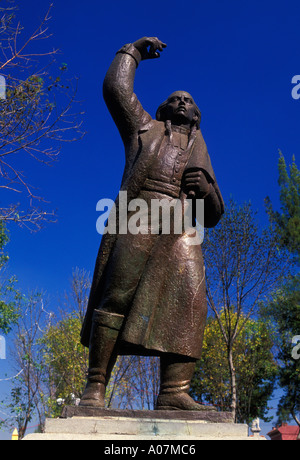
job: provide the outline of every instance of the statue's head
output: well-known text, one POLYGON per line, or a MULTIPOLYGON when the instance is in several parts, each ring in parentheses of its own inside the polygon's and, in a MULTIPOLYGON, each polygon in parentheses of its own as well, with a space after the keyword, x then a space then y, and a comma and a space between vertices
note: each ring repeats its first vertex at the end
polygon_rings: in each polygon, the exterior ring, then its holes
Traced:
POLYGON ((201 117, 201 113, 190 94, 184 91, 176 91, 169 96, 167 100, 162 103, 158 108, 156 114, 156 119, 159 121, 164 121, 169 120, 173 123, 179 125, 191 126, 196 126, 197 129, 199 129, 201 117))

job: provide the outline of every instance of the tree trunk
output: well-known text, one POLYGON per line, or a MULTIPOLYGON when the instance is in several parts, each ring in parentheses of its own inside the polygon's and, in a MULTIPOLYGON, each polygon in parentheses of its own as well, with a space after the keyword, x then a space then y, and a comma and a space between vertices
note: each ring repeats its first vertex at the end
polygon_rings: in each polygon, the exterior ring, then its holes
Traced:
POLYGON ((236 416, 237 396, 236 379, 236 375, 233 361, 232 348, 233 347, 229 346, 228 351, 228 361, 230 373, 230 379, 231 399, 231 410, 233 414, 234 421, 236 422, 236 416))
POLYGON ((297 438, 297 440, 300 440, 300 420, 296 415, 294 408, 294 406, 291 411, 292 416, 294 420, 297 424, 299 427, 299 432, 297 438))

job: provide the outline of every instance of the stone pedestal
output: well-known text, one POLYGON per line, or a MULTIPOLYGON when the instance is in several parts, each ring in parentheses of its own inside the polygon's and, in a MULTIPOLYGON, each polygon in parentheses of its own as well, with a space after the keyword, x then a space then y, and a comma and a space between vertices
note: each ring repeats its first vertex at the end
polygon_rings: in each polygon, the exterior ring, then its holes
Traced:
POLYGON ((213 440, 247 440, 254 439, 248 436, 248 425, 233 423, 231 413, 204 411, 199 412, 177 411, 140 411, 99 409, 91 407, 70 406, 63 409, 62 418, 46 419, 45 433, 39 434, 30 434, 23 439, 28 440, 90 440, 121 441, 125 440, 138 441, 170 441, 175 442, 180 441, 213 440))

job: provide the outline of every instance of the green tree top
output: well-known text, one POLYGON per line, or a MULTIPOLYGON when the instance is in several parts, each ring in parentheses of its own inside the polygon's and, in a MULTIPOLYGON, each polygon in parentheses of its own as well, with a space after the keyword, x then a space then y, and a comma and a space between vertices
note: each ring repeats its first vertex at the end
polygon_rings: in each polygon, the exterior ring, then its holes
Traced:
POLYGON ((272 299, 261 307, 261 312, 264 317, 271 318, 276 330, 277 359, 279 366, 279 386, 284 390, 277 407, 278 423, 289 421, 291 416, 300 427, 300 360, 298 355, 294 356, 293 351, 294 342, 300 334, 300 274, 298 270, 300 258, 300 172, 293 156, 292 164, 287 167, 283 154, 279 151, 278 170, 278 176, 280 207, 280 211, 274 211, 269 198, 266 199, 267 212, 271 223, 279 239, 280 248, 286 250, 293 255, 296 268, 296 273, 286 277, 284 281, 273 294, 272 299))
POLYGON ((285 159, 281 151, 279 151, 278 170, 279 175, 278 180, 281 211, 274 211, 274 210, 269 197, 265 198, 266 206, 270 221, 274 226, 275 230, 280 237, 280 241, 281 247, 286 249, 296 256, 297 261, 299 264, 300 248, 300 172, 296 164, 294 155, 288 170, 285 159))

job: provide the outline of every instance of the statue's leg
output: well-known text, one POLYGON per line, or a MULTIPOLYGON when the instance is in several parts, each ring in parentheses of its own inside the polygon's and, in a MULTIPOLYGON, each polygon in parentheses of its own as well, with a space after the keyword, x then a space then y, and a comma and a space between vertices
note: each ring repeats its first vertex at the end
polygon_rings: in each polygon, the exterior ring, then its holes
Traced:
POLYGON ((85 390, 80 402, 80 406, 88 406, 105 407, 105 392, 110 376, 113 367, 117 357, 117 341, 124 317, 120 315, 95 310, 93 320, 89 350, 89 365, 87 383, 85 390))
POLYGON ((195 369, 196 360, 187 358, 177 355, 166 354, 161 356, 161 377, 160 392, 157 401, 156 409, 159 410, 192 410, 191 411, 216 410, 213 406, 203 406, 193 400, 188 394, 190 387, 190 383, 194 373, 195 369))
POLYGON ((104 407, 104 401, 105 391, 110 375, 112 369, 117 357, 119 332, 121 328, 129 308, 137 286, 145 265, 148 259, 156 237, 152 235, 135 235, 127 234, 119 237, 112 252, 106 271, 105 280, 102 289, 102 297, 97 307, 94 311, 92 328, 90 336, 89 355, 89 368, 86 388, 81 399, 80 405, 88 405, 104 407))

